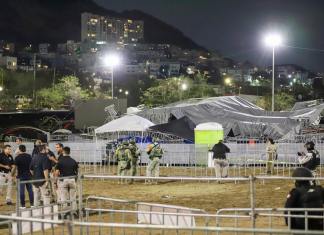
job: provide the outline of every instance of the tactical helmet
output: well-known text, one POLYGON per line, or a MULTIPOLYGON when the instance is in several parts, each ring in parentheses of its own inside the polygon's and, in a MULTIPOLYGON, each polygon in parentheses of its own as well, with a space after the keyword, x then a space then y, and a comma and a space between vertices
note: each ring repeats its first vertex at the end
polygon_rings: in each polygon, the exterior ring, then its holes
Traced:
POLYGON ((313 141, 308 141, 305 145, 308 151, 309 150, 314 150, 315 144, 313 141))
POLYGON ((135 143, 136 145, 136 141, 133 139, 132 138, 129 142, 129 143, 134 145, 135 143))
POLYGON ((293 177, 309 177, 309 178, 313 177, 313 176, 312 172, 308 169, 303 167, 298 167, 300 168, 296 168, 293 173, 292 176, 293 177))
POLYGON ((128 146, 129 144, 127 140, 124 140, 122 143, 123 145, 128 146))

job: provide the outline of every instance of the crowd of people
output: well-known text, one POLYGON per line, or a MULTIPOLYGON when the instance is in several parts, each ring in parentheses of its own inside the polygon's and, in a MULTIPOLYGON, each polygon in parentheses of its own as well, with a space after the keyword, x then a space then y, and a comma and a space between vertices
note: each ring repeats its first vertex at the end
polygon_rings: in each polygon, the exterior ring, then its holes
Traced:
MULTIPOLYGON (((18 179, 19 184, 20 202, 21 207, 26 207, 25 196, 25 191, 27 191, 29 196, 30 206, 48 205, 52 202, 61 203, 65 207, 71 204, 70 208, 74 211, 77 211, 76 194, 76 181, 78 173, 78 164, 70 155, 70 148, 60 143, 55 144, 56 154, 51 151, 47 143, 42 143, 39 139, 35 143, 34 148, 31 154, 26 153, 26 147, 18 137, 16 143, 17 147, 13 153, 11 145, 4 145, 0 157, 0 193, 4 192, 3 187, 7 185, 6 194, 6 203, 12 206, 12 192, 14 179, 18 179)), ((296 168, 291 177, 296 177, 295 186, 288 194, 285 204, 285 208, 291 209, 296 208, 323 208, 324 202, 324 189, 316 183, 313 179, 316 174, 316 169, 320 162, 319 152, 315 148, 314 142, 310 141, 304 145, 306 151, 297 153, 298 162, 301 166, 296 168), (299 177, 310 178, 309 180, 302 179, 298 180, 299 177)), ((124 141, 124 142, 118 146, 114 154, 118 162, 117 173, 120 176, 137 176, 138 161, 141 155, 141 151, 136 144, 135 140, 124 141)), ((144 183, 158 183, 153 177, 159 177, 159 169, 160 161, 164 153, 158 139, 154 138, 152 143, 147 146, 146 151, 150 160, 146 174, 150 179, 144 183)), ((230 148, 223 143, 223 140, 219 140, 210 151, 212 151, 216 178, 223 178, 228 177, 228 172, 229 162, 225 155, 230 152, 230 148)), ((273 139, 268 138, 266 148, 267 157, 266 174, 274 174, 274 164, 277 160, 278 156, 278 148, 273 139)), ((305 218, 297 216, 305 214, 305 211, 296 211, 284 212, 290 215, 284 219, 291 229, 305 229, 306 225, 305 218)), ((309 218, 307 224, 307 228, 311 230, 324 230, 323 219, 313 218, 309 218)), ((313 211, 309 210, 307 215, 314 216, 323 216, 323 211, 313 211)), ((134 179, 119 178, 119 184, 129 183, 132 184, 134 179)))
POLYGON ((50 150, 47 143, 43 143, 39 140, 35 141, 34 148, 31 154, 26 153, 26 147, 18 137, 16 141, 17 149, 13 152, 11 145, 4 145, 0 157, 0 180, 1 192, 4 192, 3 187, 7 186, 6 193, 6 205, 12 205, 12 194, 13 182, 16 178, 19 184, 20 204, 21 207, 26 207, 25 196, 25 188, 28 193, 30 206, 48 205, 52 202, 61 203, 65 209, 71 204, 70 208, 75 212, 77 208, 76 199, 76 181, 78 173, 78 164, 70 155, 70 148, 60 143, 55 144, 56 154, 50 150))
MULTIPOLYGON (((310 210, 307 212, 310 217, 306 222, 304 216, 306 212, 302 210, 298 211, 294 211, 295 208, 305 208, 312 209, 317 208, 319 209, 324 207, 324 189, 319 185, 317 185, 315 180, 311 180, 316 176, 316 169, 320 164, 320 158, 319 153, 315 148, 315 143, 312 141, 308 141, 304 146, 306 151, 297 153, 297 159, 300 166, 295 169, 291 177, 296 177, 295 186, 289 193, 284 206, 288 209, 284 213, 292 217, 285 217, 286 224, 292 229, 299 229, 304 230, 306 227, 310 230, 324 230, 323 215, 323 211, 315 211, 310 210), (299 180, 298 178, 310 178, 310 180, 303 179, 299 180), (311 216, 319 216, 319 218, 315 218, 311 216), (292 210, 289 213, 288 210, 292 210)), ((226 157, 226 153, 230 153, 230 149, 221 140, 216 144, 215 144, 211 150, 213 152, 213 156, 216 178, 224 178, 228 176, 228 169, 229 163, 226 157)), ((278 158, 278 148, 273 139, 269 137, 266 142, 267 163, 266 164, 266 173, 270 175, 274 174, 274 164, 278 158)))
MULTIPOLYGON (((116 157, 118 164, 117 171, 117 175, 122 176, 130 175, 131 176, 136 176, 137 174, 138 161, 140 156, 141 156, 141 152, 137 146, 135 140, 123 141, 123 143, 118 146, 115 152, 114 156, 116 157)), ((154 138, 152 143, 147 146, 146 151, 149 157, 150 161, 149 166, 148 164, 146 175, 149 177, 159 177, 159 170, 160 160, 162 157, 164 152, 157 138, 154 138)), ((134 180, 132 178, 128 183, 127 179, 122 178, 119 181, 120 184, 127 183, 133 184, 134 180)), ((153 179, 149 179, 144 182, 148 184, 153 183, 157 184, 157 181, 153 179)))

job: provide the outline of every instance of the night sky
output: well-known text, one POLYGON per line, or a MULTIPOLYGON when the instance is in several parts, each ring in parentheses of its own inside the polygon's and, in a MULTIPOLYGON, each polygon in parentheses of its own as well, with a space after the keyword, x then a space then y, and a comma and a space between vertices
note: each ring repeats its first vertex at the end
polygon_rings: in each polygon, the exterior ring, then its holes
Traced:
POLYGON ((220 51, 225 56, 241 61, 249 60, 253 63, 263 66, 271 65, 271 50, 267 48, 263 45, 263 35, 270 31, 276 31, 283 35, 285 45, 302 48, 310 48, 308 49, 298 49, 285 46, 278 49, 276 59, 278 63, 294 63, 315 71, 324 72, 324 0, 94 0, 99 4, 109 9, 119 11, 137 9, 152 15, 176 27, 199 44, 210 50, 220 51))

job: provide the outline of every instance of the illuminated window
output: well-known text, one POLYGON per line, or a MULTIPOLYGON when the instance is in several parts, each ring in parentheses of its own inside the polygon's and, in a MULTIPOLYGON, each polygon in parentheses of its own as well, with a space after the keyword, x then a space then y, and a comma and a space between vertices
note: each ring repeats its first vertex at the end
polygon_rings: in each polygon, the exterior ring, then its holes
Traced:
POLYGON ((133 23, 133 21, 129 19, 128 18, 128 23, 133 23))

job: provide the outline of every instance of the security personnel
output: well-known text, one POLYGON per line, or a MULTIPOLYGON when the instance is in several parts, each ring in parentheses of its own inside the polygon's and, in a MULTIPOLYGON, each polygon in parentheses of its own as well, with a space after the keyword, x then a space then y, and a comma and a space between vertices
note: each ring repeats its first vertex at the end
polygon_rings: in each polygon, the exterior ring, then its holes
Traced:
MULTIPOLYGON (((296 180, 295 185, 296 187, 289 192, 285 205, 285 208, 323 208, 324 200, 324 191, 321 186, 311 185, 311 182, 306 180, 296 180)), ((291 217, 290 225, 290 229, 298 229, 305 230, 305 218, 291 217)), ((308 230, 323 230, 323 219, 308 219, 308 230)), ((313 177, 312 172, 308 169, 303 167, 301 168, 296 168, 291 177, 304 177, 311 178, 313 177)), ((317 211, 308 211, 308 215, 323 216, 323 212, 317 211)), ((292 211, 290 215, 303 215, 306 213, 302 211, 292 211)), ((285 218, 286 222, 287 226, 289 218, 285 218)), ((286 214, 289 212, 285 212, 286 214)))
MULTIPOLYGON (((125 176, 126 172, 128 168, 129 161, 131 160, 131 152, 128 147, 128 142, 126 141, 124 141, 122 145, 117 149, 115 153, 115 157, 116 157, 118 162, 117 175, 120 176, 125 176)), ((123 183, 127 181, 119 178, 119 183, 123 183)))
POLYGON ((48 158, 46 152, 46 145, 39 145, 38 148, 38 153, 33 156, 32 159, 30 166, 30 171, 32 175, 33 180, 38 180, 33 183, 34 202, 34 206, 39 206, 40 204, 41 199, 42 197, 43 205, 50 205, 51 195, 49 179, 49 170, 51 167, 51 163, 48 158))
POLYGON ((320 166, 320 158, 319 153, 315 148, 315 143, 312 141, 310 141, 305 144, 305 147, 307 151, 306 153, 302 152, 303 153, 298 152, 299 157, 298 158, 299 163, 304 167, 312 171, 315 176, 316 172, 316 169, 319 164, 320 166))
POLYGON ((14 163, 13 158, 11 154, 12 150, 10 145, 4 145, 3 151, 0 155, 0 188, 1 194, 3 191, 3 185, 7 185, 6 197, 6 201, 7 205, 12 205, 12 182, 13 184, 11 171, 13 163, 14 163))
MULTIPOLYGON (((17 152, 16 150, 16 157, 14 160, 14 165, 12 171, 12 175, 13 177, 16 173, 17 170, 17 174, 16 178, 21 180, 19 181, 29 181, 31 180, 30 166, 32 159, 31 155, 27 154, 26 151, 26 146, 24 145, 19 145, 18 150, 17 152)), ((25 207, 25 189, 26 187, 29 197, 31 207, 34 203, 34 199, 32 185, 31 183, 22 183, 20 182, 19 189, 20 187, 20 201, 21 207, 25 207)))
MULTIPOLYGON (((77 195, 76 188, 76 180, 78 173, 78 164, 74 159, 70 157, 70 148, 68 147, 64 147, 63 150, 63 155, 60 159, 56 167, 56 170, 55 175, 58 177, 67 177, 69 178, 60 179, 58 180, 57 187, 60 189, 59 192, 62 195, 58 195, 63 203, 68 201, 72 202, 72 210, 75 211, 77 210, 76 193, 77 195)), ((67 203, 63 204, 66 208, 67 204, 67 203)))
POLYGON ((58 162, 63 155, 63 151, 64 145, 61 143, 57 143, 56 145, 55 143, 55 147, 57 154, 57 158, 56 158, 58 162))
POLYGON ((211 150, 213 153, 213 158, 215 169, 215 174, 217 178, 224 178, 228 176, 228 168, 229 164, 227 159, 226 158, 226 153, 230 153, 230 149, 224 144, 223 145, 223 140, 219 140, 219 142, 213 146, 212 150, 211 150))
MULTIPOLYGON (((130 166, 130 170, 131 176, 136 176, 137 172, 137 167, 138 159, 140 155, 141 154, 139 149, 136 144, 135 140, 131 140, 129 145, 129 149, 131 152, 130 166)), ((134 178, 133 180, 132 178, 130 183, 132 183, 134 182, 134 178)))
POLYGON ((55 168, 58 162, 58 161, 55 156, 55 155, 50 149, 47 143, 46 144, 46 153, 48 158, 50 162, 49 172, 50 176, 50 182, 51 196, 52 200, 56 202, 60 202, 60 198, 58 196, 57 187, 54 185, 57 184, 56 180, 57 180, 55 176, 55 168))
MULTIPOLYGON (((160 160, 162 157, 164 152, 159 143, 157 138, 153 138, 153 143, 149 145, 148 146, 146 150, 148 155, 149 155, 150 162, 147 171, 147 176, 150 177, 159 177, 159 170, 160 160)), ((149 180, 146 182, 151 183, 158 183, 153 181, 149 180)))

